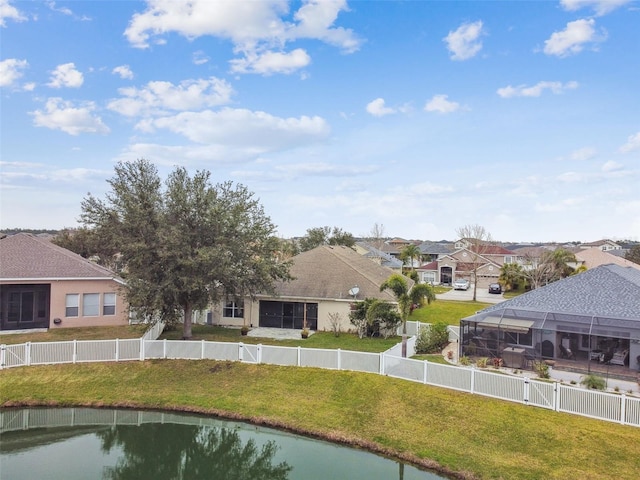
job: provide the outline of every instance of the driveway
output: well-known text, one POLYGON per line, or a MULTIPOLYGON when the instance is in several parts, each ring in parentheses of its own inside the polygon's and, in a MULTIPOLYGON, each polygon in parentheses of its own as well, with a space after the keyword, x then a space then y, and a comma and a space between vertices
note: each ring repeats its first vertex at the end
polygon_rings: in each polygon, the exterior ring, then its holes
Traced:
MULTIPOLYGON (((444 300, 467 301, 471 301, 473 298, 473 283, 468 290, 456 290, 452 289, 449 291, 442 294, 437 294, 435 298, 444 300)), ((499 303, 505 300, 502 294, 488 294, 488 288, 478 287, 476 294, 476 300, 480 302, 491 303, 499 303)))

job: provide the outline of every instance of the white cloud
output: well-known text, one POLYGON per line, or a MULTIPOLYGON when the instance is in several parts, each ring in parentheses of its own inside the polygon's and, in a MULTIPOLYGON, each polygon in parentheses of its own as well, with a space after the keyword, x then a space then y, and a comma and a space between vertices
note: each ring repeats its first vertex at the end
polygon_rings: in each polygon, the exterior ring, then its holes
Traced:
POLYGON ((448 95, 434 95, 434 97, 425 104, 424 110, 431 112, 447 113, 451 113, 456 111, 460 109, 460 104, 456 102, 450 101, 448 99, 448 95))
POLYGON ((549 90, 555 94, 560 94, 567 90, 571 90, 575 89, 580 85, 575 81, 571 81, 563 84, 562 82, 542 81, 533 86, 520 85, 516 87, 510 86, 497 89, 497 94, 503 98, 522 97, 538 97, 542 94, 544 90, 549 90))
POLYGON ((288 53, 284 48, 287 43, 302 39, 315 39, 338 47, 347 54, 357 51, 362 42, 351 30, 333 26, 339 13, 348 10, 346 0, 334 0, 328 1, 308 0, 290 17, 288 1, 280 0, 262 0, 258 2, 214 2, 207 0, 194 0, 188 3, 159 0, 147 0, 147 10, 133 15, 124 34, 134 47, 148 48, 151 40, 160 43, 162 35, 174 32, 191 39, 207 35, 228 39, 234 43, 234 51, 245 58, 233 60, 232 67, 235 72, 269 74, 278 72, 288 73, 309 63, 308 55, 301 48, 288 53), (294 21, 286 20, 292 17, 294 21))
POLYGON ((366 111, 370 114, 376 117, 381 117, 387 115, 396 113, 395 109, 385 106, 385 100, 382 98, 378 98, 368 103, 366 107, 366 111))
POLYGON ((113 74, 116 74, 120 76, 120 78, 125 79, 133 79, 134 75, 129 66, 130 65, 122 65, 115 67, 112 71, 113 74))
POLYGON ((279 52, 269 51, 259 54, 252 52, 248 52, 244 58, 231 60, 231 71, 235 73, 255 73, 265 75, 270 75, 275 73, 290 74, 310 64, 311 59, 305 50, 299 48, 289 52, 279 52))
POLYGON ((184 112, 174 116, 150 120, 145 123, 147 128, 165 129, 181 135, 196 143, 222 145, 239 147, 256 155, 266 152, 291 148, 325 139, 330 131, 328 124, 320 117, 279 118, 263 112, 240 109, 225 108, 219 111, 184 112))
POLYGON ((448 35, 443 39, 447 45, 448 50, 451 51, 451 60, 466 60, 475 56, 482 48, 482 43, 479 39, 483 32, 483 21, 477 21, 472 23, 464 23, 456 31, 450 31, 448 35))
POLYGON ((580 161, 584 161, 588 160, 592 158, 597 154, 597 150, 592 147, 584 147, 574 151, 570 153, 569 158, 572 160, 580 161))
POLYGON ((635 134, 628 137, 627 143, 626 143, 618 149, 622 153, 626 153, 630 152, 634 150, 640 149, 640 132, 635 134))
MULTIPOLYGON (((379 170, 380 166, 372 166, 338 165, 325 162, 311 162, 307 163, 289 164, 276 166, 275 170, 284 174, 289 178, 314 176, 333 177, 351 177, 351 176, 371 173, 379 170)), ((278 178, 283 178, 280 174, 278 178)))
POLYGON ((568 11, 576 11, 583 8, 591 8, 600 16, 604 15, 622 6, 631 2, 631 0, 559 0, 564 9, 568 11))
POLYGON ((606 34, 597 35, 595 29, 595 19, 580 19, 575 21, 567 23, 566 29, 559 32, 554 32, 549 39, 545 41, 544 53, 548 55, 554 55, 560 57, 564 57, 578 53, 583 50, 585 44, 600 42, 606 40, 606 34))
POLYGON ((183 80, 179 85, 175 85, 170 82, 162 81, 149 82, 144 88, 128 87, 117 90, 123 98, 113 100, 108 103, 108 108, 126 116, 136 116, 154 114, 161 114, 171 111, 198 110, 204 108, 223 105, 229 103, 234 90, 229 83, 213 76, 208 79, 183 80))
POLYGON ((29 63, 25 60, 12 59, 0 60, 0 87, 11 87, 23 74, 22 70, 28 67, 29 63))
POLYGON ((196 65, 200 65, 208 63, 210 59, 203 50, 198 50, 198 51, 192 53, 192 62, 196 65))
POLYGON ((610 160, 603 164, 602 169, 603 172, 613 172, 621 170, 625 167, 621 164, 612 160, 610 160))
POLYGON ((46 4, 51 10, 55 12, 61 13, 64 15, 71 16, 74 14, 73 13, 69 8, 65 7, 56 7, 56 5, 54 1, 47 1, 46 4))
POLYGON ((18 9, 11 5, 9 0, 0 0, 0 27, 6 27, 5 19, 10 19, 17 22, 21 22, 27 19, 18 9))
POLYGON ((58 65, 52 74, 50 81, 47 85, 53 88, 61 88, 63 87, 78 88, 83 84, 84 80, 83 75, 80 71, 76 70, 74 62, 65 64, 58 65))
POLYGON ((81 133, 93 133, 104 134, 109 133, 109 129, 102 121, 100 117, 94 115, 96 108, 94 102, 86 102, 78 106, 74 106, 72 102, 66 101, 60 98, 54 97, 47 100, 45 107, 45 111, 39 110, 30 113, 34 118, 34 125, 55 130, 60 130, 71 135, 77 135, 81 133))

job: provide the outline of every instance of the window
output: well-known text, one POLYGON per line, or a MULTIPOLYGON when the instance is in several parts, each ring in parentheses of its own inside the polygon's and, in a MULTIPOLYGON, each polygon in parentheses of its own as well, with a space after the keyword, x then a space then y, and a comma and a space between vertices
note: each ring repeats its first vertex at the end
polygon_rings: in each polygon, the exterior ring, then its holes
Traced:
POLYGON ((530 328, 527 333, 505 332, 505 341, 510 344, 514 344, 528 346, 532 346, 532 331, 530 328))
POLYGON ((226 303, 223 312, 223 316, 229 318, 244 318, 243 305, 242 301, 239 302, 231 301, 226 303))
POLYGON ((83 294, 83 313, 82 311, 83 316, 99 316, 99 301, 100 295, 97 293, 89 293, 87 294, 83 294))
POLYGON ((435 283, 436 277, 436 272, 424 272, 423 275, 423 282, 432 284, 435 283))
POLYGON ((507 264, 514 263, 513 256, 505 256, 504 259, 504 263, 507 264))
POLYGON ((66 302, 65 317, 78 317, 79 313, 79 294, 66 294, 66 302))
POLYGON ((103 315, 107 316, 108 315, 115 315, 116 295, 115 293, 105 293, 103 299, 103 315))

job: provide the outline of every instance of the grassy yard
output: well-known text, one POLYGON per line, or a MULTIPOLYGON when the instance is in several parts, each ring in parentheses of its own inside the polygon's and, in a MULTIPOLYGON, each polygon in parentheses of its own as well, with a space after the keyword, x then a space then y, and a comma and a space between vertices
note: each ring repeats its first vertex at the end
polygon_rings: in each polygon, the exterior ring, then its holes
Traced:
MULTIPOLYGON (((337 338, 332 332, 316 332, 306 339, 282 340, 245 336, 241 336, 239 329, 202 325, 194 325, 192 329, 193 339, 198 340, 225 342, 241 342, 249 344, 261 344, 293 347, 302 346, 308 348, 338 349, 379 353, 387 350, 400 342, 402 338, 395 336, 387 339, 379 338, 367 338, 359 339, 357 335, 352 333, 341 333, 337 338)), ((160 339, 180 339, 183 332, 180 329, 163 333, 160 339)))
POLYGON ((490 306, 491 304, 475 301, 456 301, 438 300, 428 305, 414 310, 408 320, 428 323, 433 323, 437 321, 442 321, 450 325, 458 325, 461 319, 474 314, 478 311, 490 306))
MULTIPOLYGON (((303 346, 311 348, 324 348, 374 352, 382 352, 401 341, 397 336, 386 339, 358 339, 356 334, 342 333, 337 338, 331 332, 317 332, 306 340, 275 340, 241 336, 238 328, 234 329, 194 324, 192 333, 195 340, 219 341, 270 344, 285 346, 303 346)), ((136 326, 108 327, 59 328, 40 333, 1 335, 0 344, 16 344, 30 342, 50 342, 76 340, 90 340, 139 338, 144 332, 144 326, 136 326)), ((430 323, 440 320, 452 325, 458 325, 460 319, 470 315, 489 305, 481 302, 438 301, 415 310, 408 320, 430 323)), ((178 339, 182 337, 181 329, 163 333, 161 338, 178 339)), ((342 327, 349 328, 349 324, 342 327)))
POLYGON ((144 326, 136 325, 130 326, 104 327, 60 328, 50 329, 46 332, 22 334, 10 334, 0 336, 0 344, 19 344, 29 342, 52 342, 76 340, 88 340, 121 339, 140 338, 145 332, 144 326))
POLYGON ((28 405, 122 407, 181 410, 240 419, 359 446, 425 466, 440 465, 443 472, 459 472, 460 478, 505 479, 632 479, 640 470, 640 429, 419 384, 372 374, 304 368, 208 361, 159 360, 155 361, 42 366, 0 370, 0 407, 28 405))

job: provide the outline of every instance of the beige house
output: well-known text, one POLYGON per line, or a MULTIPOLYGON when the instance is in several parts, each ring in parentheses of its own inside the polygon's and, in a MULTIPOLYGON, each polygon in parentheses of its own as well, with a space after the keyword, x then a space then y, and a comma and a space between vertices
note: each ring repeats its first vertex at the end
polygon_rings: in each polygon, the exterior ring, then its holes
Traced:
POLYGON ((473 283, 474 279, 474 270, 476 270, 478 287, 486 287, 491 283, 497 282, 500 275, 501 268, 504 264, 516 262, 516 257, 513 252, 502 247, 493 245, 484 245, 479 247, 473 246, 461 248, 448 255, 444 255, 436 260, 417 269, 420 280, 425 283, 449 285, 459 279, 466 279, 473 283))
POLYGON ((590 247, 592 248, 586 248, 575 253, 576 258, 578 261, 578 266, 584 265, 588 270, 602 265, 615 264, 624 267, 628 267, 640 269, 640 265, 597 248, 590 247))
POLYGON ((0 238, 0 332, 55 328, 124 325, 128 324, 129 310, 120 293, 123 282, 112 272, 68 250, 57 246, 46 239, 22 233, 0 238))
MULTIPOLYGON (((387 291, 380 293, 380 286, 395 270, 382 266, 344 246, 321 246, 295 256, 290 273, 294 279, 289 282, 279 282, 276 287, 278 296, 259 295, 255 300, 247 299, 243 302, 230 301, 210 312, 209 324, 224 325, 300 329, 305 325, 312 330, 331 330, 330 314, 340 314, 342 331, 351 328, 348 317, 353 302, 375 297, 395 304, 395 297, 387 291)), ((409 285, 414 285, 411 280, 407 279, 409 285)))

